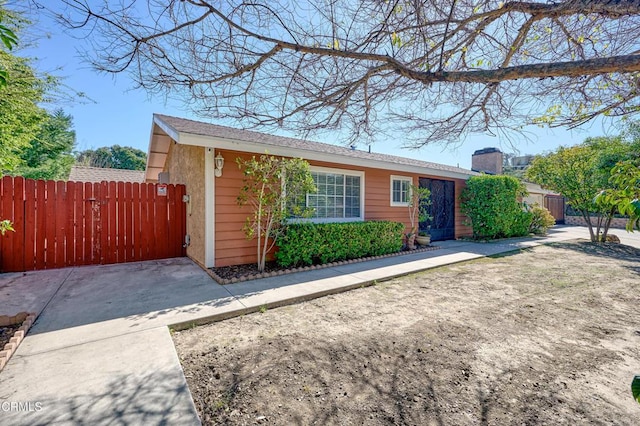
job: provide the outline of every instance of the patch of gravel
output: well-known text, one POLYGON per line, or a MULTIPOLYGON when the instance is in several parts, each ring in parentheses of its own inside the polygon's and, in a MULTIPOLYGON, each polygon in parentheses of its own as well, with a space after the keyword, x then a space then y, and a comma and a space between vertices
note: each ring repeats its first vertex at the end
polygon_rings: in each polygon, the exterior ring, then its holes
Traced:
POLYGON ((9 341, 14 334, 20 327, 23 323, 18 323, 20 324, 16 324, 7 326, 0 327, 0 349, 4 348, 5 344, 9 343, 9 341))

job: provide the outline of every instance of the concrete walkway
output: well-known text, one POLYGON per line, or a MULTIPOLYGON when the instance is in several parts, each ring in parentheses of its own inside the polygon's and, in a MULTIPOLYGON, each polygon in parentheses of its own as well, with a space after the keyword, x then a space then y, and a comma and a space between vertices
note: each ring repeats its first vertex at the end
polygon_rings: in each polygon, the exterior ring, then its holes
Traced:
MULTIPOLYGON (((588 229, 577 227, 555 227, 546 238, 513 239, 489 243, 450 241, 435 243, 439 250, 346 265, 223 286, 218 285, 202 270, 186 258, 115 265, 81 267, 47 271, 0 275, 0 309, 31 310, 40 313, 37 321, 0 376, 0 425, 103 424, 200 424, 167 326, 181 326, 218 320, 259 310, 263 306, 271 307, 322 296, 413 272, 556 241, 588 237, 588 229)), ((640 248, 640 235, 614 231, 624 243, 640 248)))

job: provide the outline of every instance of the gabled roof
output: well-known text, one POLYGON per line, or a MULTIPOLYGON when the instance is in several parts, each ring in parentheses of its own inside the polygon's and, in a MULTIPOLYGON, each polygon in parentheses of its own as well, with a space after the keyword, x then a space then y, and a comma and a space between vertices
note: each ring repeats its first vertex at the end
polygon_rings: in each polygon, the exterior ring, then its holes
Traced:
POLYGON ((153 126, 149 150, 146 174, 148 180, 157 180, 157 174, 162 171, 168 151, 170 140, 180 143, 216 148, 261 153, 267 151, 272 154, 351 165, 420 173, 455 178, 465 179, 477 173, 461 168, 416 159, 352 149, 336 145, 273 135, 223 126, 159 114, 153 114, 153 126))
POLYGON ((72 181, 98 183, 105 181, 107 181, 141 183, 145 182, 145 171, 94 167, 73 165, 68 180, 72 181))

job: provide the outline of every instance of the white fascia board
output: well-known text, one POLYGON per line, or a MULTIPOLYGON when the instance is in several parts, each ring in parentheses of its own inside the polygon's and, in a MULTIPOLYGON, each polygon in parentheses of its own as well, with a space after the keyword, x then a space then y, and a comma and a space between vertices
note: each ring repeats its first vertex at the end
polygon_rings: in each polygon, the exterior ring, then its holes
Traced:
MULTIPOLYGON (((151 153, 157 151, 156 143, 157 139, 155 133, 156 126, 163 130, 170 138, 177 142, 179 141, 179 132, 176 132, 173 128, 163 121, 158 117, 154 115, 152 121, 151 129, 148 146, 147 153, 147 162, 145 170, 145 179, 157 180, 157 172, 151 173, 151 169, 158 168, 149 166, 149 160, 152 156, 151 153)), ((166 160, 166 154, 165 157, 166 160)))
POLYGON ((388 170, 392 171, 459 179, 467 180, 472 175, 450 171, 417 166, 392 163, 371 159, 366 159, 297 148, 261 144, 256 142, 225 139, 199 135, 181 133, 181 144, 192 145, 228 150, 261 154, 268 152, 269 154, 287 157, 292 157, 339 164, 351 167, 367 167, 388 170))
POLYGON ((150 167, 149 166, 149 162, 150 154, 153 148, 154 136, 155 120, 155 116, 152 122, 151 129, 149 139, 147 153, 147 159, 145 167, 145 180, 150 179, 149 172, 150 167))
POLYGON ((181 143, 180 138, 181 133, 176 131, 175 129, 166 123, 161 119, 158 117, 154 115, 154 119, 153 122, 172 138, 172 139, 178 143, 181 143))

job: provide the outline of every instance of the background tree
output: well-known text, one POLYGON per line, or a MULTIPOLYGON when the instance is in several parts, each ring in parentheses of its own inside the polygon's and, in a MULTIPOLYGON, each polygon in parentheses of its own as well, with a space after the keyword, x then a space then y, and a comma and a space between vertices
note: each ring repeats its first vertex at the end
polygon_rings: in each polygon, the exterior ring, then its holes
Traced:
POLYGON ((88 166, 95 167, 134 170, 145 170, 147 156, 145 152, 135 148, 116 145, 108 147, 101 147, 92 151, 91 149, 79 152, 76 157, 78 163, 88 166))
POLYGON ((591 0, 539 1, 439 0, 407 1, 334 0, 322 1, 267 0, 218 2, 203 0, 135 0, 120 4, 64 0, 65 10, 53 10, 68 27, 78 29, 77 35, 91 44, 86 55, 98 70, 110 73, 128 72, 137 85, 153 93, 180 94, 203 116, 241 118, 247 125, 282 126, 304 133, 321 129, 342 129, 354 140, 382 138, 391 125, 414 148, 433 141, 458 142, 467 132, 511 133, 530 123, 545 126, 577 126, 599 116, 625 116, 639 110, 640 32, 640 3, 632 1, 591 0))
MULTIPOLYGON (((0 4, 0 39, 3 52, 5 50, 11 51, 18 43, 18 39, 16 35, 12 29, 2 23, 7 21, 7 12, 0 4)), ((6 86, 8 78, 8 71, 4 66, 0 65, 0 90, 6 86)))
MULTIPOLYGON (((0 48, 0 69, 5 71, 4 87, 0 87, 0 174, 13 171, 21 162, 21 151, 27 148, 35 137, 46 118, 46 111, 38 105, 44 100, 45 92, 57 83, 55 79, 44 76, 39 76, 33 68, 29 59, 16 56, 5 49, 0 48)), ((3 19, 2 26, 13 34, 18 32, 19 18, 0 5, 0 15, 3 19)), ((0 37, 5 47, 13 42, 6 42, 2 35, 5 31, 0 29, 0 37)))
POLYGON ((64 180, 68 178, 71 167, 75 161, 72 152, 75 146, 75 132, 72 128, 73 124, 72 116, 65 114, 62 109, 58 109, 47 115, 36 136, 31 142, 29 147, 21 151, 20 156, 22 164, 12 173, 33 179, 59 179, 64 180))
POLYGON ((616 207, 620 213, 629 217, 626 227, 627 231, 631 232, 635 229, 640 230, 640 157, 635 160, 622 161, 612 168, 610 181, 612 188, 604 190, 596 197, 596 204, 611 205, 616 207))
POLYGON ((616 212, 616 207, 613 203, 595 202, 595 197, 602 191, 612 187, 610 179, 612 168, 620 161, 625 161, 640 155, 640 146, 639 141, 629 141, 619 137, 588 138, 583 144, 568 148, 562 147, 548 155, 536 157, 525 173, 528 179, 554 191, 561 193, 572 207, 580 212, 589 227, 591 240, 595 242, 605 240, 613 216, 616 212))
POLYGON ((276 157, 265 154, 258 159, 254 156, 246 161, 238 157, 237 162, 244 175, 243 185, 237 200, 239 206, 249 205, 252 210, 251 215, 247 218, 243 229, 248 239, 257 239, 257 266, 259 272, 263 272, 265 267, 267 254, 275 246, 276 239, 282 234, 287 217, 307 217, 313 212, 303 207, 301 201, 307 193, 317 191, 307 162, 301 159, 276 157))

